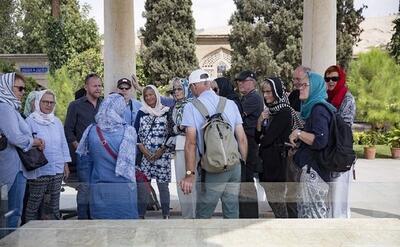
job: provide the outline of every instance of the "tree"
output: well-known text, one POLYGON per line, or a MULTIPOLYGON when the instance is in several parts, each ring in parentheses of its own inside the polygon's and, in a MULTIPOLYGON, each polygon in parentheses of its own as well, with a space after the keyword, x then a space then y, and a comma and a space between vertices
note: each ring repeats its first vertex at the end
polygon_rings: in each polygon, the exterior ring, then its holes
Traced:
POLYGON ((347 68, 352 58, 354 45, 360 41, 360 35, 362 31, 360 26, 361 22, 365 19, 362 15, 363 9, 367 7, 365 5, 358 9, 354 9, 354 5, 353 0, 338 0, 337 3, 337 55, 336 59, 338 64, 345 68, 347 68))
POLYGON ((73 85, 74 85, 75 78, 71 78, 67 71, 67 67, 64 66, 60 69, 56 70, 53 74, 49 76, 49 88, 55 93, 57 105, 56 106, 55 114, 60 118, 63 123, 67 112, 68 105, 74 97, 73 85))
POLYGON ((19 29, 18 22, 20 18, 19 11, 16 0, 0 0, 0 53, 16 53, 20 48, 21 43, 20 38, 17 34, 19 29))
POLYGON ((387 123, 392 124, 400 122, 400 83, 400 65, 396 64, 393 58, 391 58, 387 52, 378 49, 374 49, 370 51, 359 55, 358 59, 351 62, 348 77, 348 83, 350 90, 356 99, 357 113, 357 119, 372 123, 375 127, 387 123))
POLYGON ((389 44, 389 48, 390 54, 395 60, 399 65, 400 63, 400 13, 395 20, 392 22, 395 24, 394 29, 394 33, 389 44))
POLYGON ((146 0, 145 5, 145 11, 143 15, 146 19, 145 28, 140 30, 144 38, 144 43, 146 47, 143 52, 143 61, 146 77, 153 83, 167 84, 170 79, 175 76, 184 77, 193 69, 198 66, 198 64, 195 53, 195 32, 194 21, 191 10, 192 0, 146 0))
MULTIPOLYGON (((229 73, 232 77, 243 69, 249 69, 253 70, 258 74, 259 78, 264 78, 268 76, 280 76, 286 83, 291 81, 294 68, 301 64, 302 22, 303 24, 303 1, 293 0, 271 0, 267 1, 251 0, 234 0, 237 9, 232 16, 229 23, 233 26, 229 38, 230 44, 233 50, 232 57, 232 65, 229 73)), ((338 63, 346 65, 352 56, 352 47, 358 39, 361 31, 359 24, 364 18, 361 16, 362 8, 354 11, 353 0, 337 0, 338 17, 337 20, 340 25, 338 25, 338 52, 337 59, 338 63)))
POLYGON ((97 26, 94 19, 88 17, 89 5, 80 6, 78 0, 64 0, 60 2, 60 8, 61 14, 57 17, 57 0, 50 1, 46 0, 21 0, 21 6, 22 12, 25 17, 22 21, 22 39, 24 43, 24 49, 20 53, 44 53, 48 54, 51 72, 53 72, 64 64, 72 57, 91 48, 100 50, 100 38, 97 26), (53 15, 51 11, 53 6, 53 15))

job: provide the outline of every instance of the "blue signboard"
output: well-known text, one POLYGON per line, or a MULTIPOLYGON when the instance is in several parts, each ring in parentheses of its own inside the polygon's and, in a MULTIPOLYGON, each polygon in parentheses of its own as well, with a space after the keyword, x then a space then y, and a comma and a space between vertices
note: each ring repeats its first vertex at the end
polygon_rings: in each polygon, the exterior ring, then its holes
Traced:
POLYGON ((33 74, 44 73, 48 73, 48 67, 21 67, 20 70, 21 73, 33 74))

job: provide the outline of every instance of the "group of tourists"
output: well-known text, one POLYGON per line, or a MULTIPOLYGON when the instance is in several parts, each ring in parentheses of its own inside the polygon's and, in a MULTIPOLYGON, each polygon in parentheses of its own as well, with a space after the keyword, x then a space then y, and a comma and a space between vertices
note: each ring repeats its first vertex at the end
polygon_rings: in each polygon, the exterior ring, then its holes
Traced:
POLYGON ((258 81, 255 73, 248 70, 240 72, 233 83, 224 77, 212 79, 206 71, 199 69, 192 72, 188 78, 172 78, 170 82, 170 96, 162 96, 154 85, 140 86, 135 77, 119 79, 116 84, 116 91, 102 98, 102 80, 97 74, 90 74, 85 78, 84 93, 69 104, 64 126, 54 113, 56 102, 55 93, 48 89, 32 92, 26 97, 23 115, 21 111, 21 103, 25 90, 25 78, 19 74, 9 73, 0 75, 0 134, 7 139, 7 145, 0 153, 0 185, 8 187, 8 208, 13 211, 7 222, 7 227, 14 228, 21 222, 42 219, 60 219, 59 201, 62 181, 77 189, 77 219, 144 219, 151 196, 151 181, 155 180, 159 192, 162 217, 167 220, 170 216, 170 205, 171 161, 174 160, 175 173, 182 216, 187 219, 200 218, 211 218, 220 200, 224 218, 259 218, 256 181, 260 183, 265 191, 268 202, 276 218, 350 218, 349 197, 350 172, 333 172, 320 165, 313 154, 325 148, 328 144, 330 124, 335 113, 339 114, 350 127, 353 123, 355 114, 355 102, 346 85, 345 71, 339 66, 328 67, 323 77, 307 68, 300 65, 293 73, 293 89, 289 94, 283 81, 277 77, 269 77, 258 81), (212 157, 220 149, 206 146, 220 138, 208 140, 208 132, 214 119, 216 127, 227 126, 226 130, 219 130, 223 150, 228 150, 224 158, 223 170, 212 170, 213 163, 222 163, 212 157), (39 168, 28 171, 21 160, 20 153, 34 148, 42 151, 48 162, 39 168), (233 136, 231 150, 224 146, 222 135, 233 136), (77 174, 77 185, 69 184, 72 174, 77 174), (135 92, 142 92, 140 101, 135 98, 135 92))

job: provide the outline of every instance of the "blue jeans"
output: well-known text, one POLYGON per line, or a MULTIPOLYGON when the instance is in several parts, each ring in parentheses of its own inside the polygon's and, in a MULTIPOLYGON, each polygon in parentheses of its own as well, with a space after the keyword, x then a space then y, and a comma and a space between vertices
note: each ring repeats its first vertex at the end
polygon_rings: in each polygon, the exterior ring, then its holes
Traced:
POLYGON ((79 184, 77 188, 78 192, 77 193, 77 213, 78 219, 90 219, 89 198, 90 198, 89 191, 90 170, 91 164, 91 158, 87 155, 82 156, 78 155, 77 156, 77 171, 79 182, 79 184))
POLYGON ((241 166, 238 164, 230 170, 222 173, 210 173, 206 172, 205 177, 205 181, 202 187, 201 179, 198 179, 197 185, 197 195, 196 218, 205 219, 211 218, 218 203, 221 198, 223 215, 224 218, 239 218, 239 195, 241 176, 241 166))
POLYGON ((17 228, 18 226, 19 221, 22 214, 23 205, 23 201, 25 192, 26 184, 26 179, 23 175, 22 171, 19 171, 16 176, 13 184, 8 192, 8 211, 14 210, 13 214, 7 219, 7 227, 10 228, 17 228))

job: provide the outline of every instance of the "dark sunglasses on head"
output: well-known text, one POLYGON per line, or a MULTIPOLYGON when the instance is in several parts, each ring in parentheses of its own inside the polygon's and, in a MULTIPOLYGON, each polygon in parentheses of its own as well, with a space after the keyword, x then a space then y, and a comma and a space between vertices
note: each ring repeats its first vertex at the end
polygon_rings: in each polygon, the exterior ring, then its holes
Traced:
POLYGON ((13 86, 19 90, 19 92, 25 91, 26 88, 23 86, 13 86))
POLYGON ((338 76, 333 76, 335 77, 324 77, 325 81, 326 82, 333 81, 334 82, 338 82, 339 78, 338 76))

